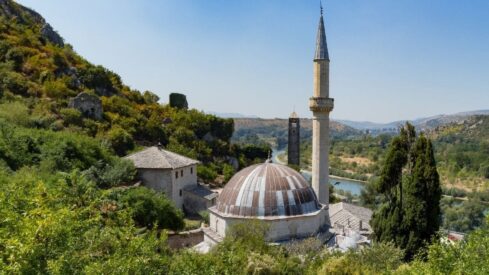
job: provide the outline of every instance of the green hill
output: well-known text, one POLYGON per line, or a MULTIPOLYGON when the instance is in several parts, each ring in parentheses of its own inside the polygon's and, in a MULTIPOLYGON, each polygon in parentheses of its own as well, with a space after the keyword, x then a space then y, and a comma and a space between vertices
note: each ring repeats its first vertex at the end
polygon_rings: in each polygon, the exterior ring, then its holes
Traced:
POLYGON ((458 123, 454 123, 439 127, 427 133, 434 141, 438 165, 441 176, 444 183, 452 186, 462 188, 481 189, 485 190, 489 188, 489 115, 476 115, 468 118, 458 123))
MULTIPOLYGON (((433 141, 438 170, 441 176, 441 180, 445 187, 449 188, 453 187, 467 191, 476 190, 489 190, 489 115, 475 115, 467 116, 464 120, 436 127, 424 133, 433 141)), ((387 146, 392 136, 385 134, 378 136, 372 136, 363 134, 355 138, 345 139, 340 138, 332 140, 330 162, 332 174, 364 180, 378 173, 387 146)), ((311 146, 310 140, 303 140, 302 145, 301 165, 305 170, 310 166, 311 146)))
POLYGON ((91 137, 106 143, 117 155, 122 156, 142 145, 155 145, 160 143, 170 150, 191 157, 199 159, 211 169, 211 175, 220 174, 230 158, 237 158, 241 165, 245 165, 257 158, 266 158, 266 147, 256 151, 229 144, 234 128, 232 119, 223 119, 185 108, 173 108, 168 105, 158 104, 159 97, 149 91, 140 92, 125 85, 119 75, 101 66, 94 65, 76 53, 70 45, 66 43, 39 14, 12 1, 0 0, 0 117, 6 121, 22 127, 77 133, 91 137), (74 100, 77 96, 85 101, 89 100, 94 104, 85 108, 75 105, 74 100))

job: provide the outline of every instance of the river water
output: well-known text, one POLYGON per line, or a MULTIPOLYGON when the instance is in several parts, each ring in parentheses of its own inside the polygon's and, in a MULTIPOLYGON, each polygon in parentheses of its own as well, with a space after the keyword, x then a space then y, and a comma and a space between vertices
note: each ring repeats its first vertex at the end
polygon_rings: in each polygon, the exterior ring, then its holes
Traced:
MULTIPOLYGON (((329 181, 330 181, 331 186, 332 184, 336 190, 337 189, 351 192, 352 195, 360 195, 362 190, 364 189, 364 184, 360 182, 353 181, 347 180, 349 179, 338 178, 331 176, 329 181)), ((284 150, 273 150, 272 155, 272 161, 275 163, 283 164, 285 163, 280 162, 277 156, 285 152, 284 150)), ((311 181, 311 171, 301 170, 302 175, 303 175, 306 180, 311 181)))

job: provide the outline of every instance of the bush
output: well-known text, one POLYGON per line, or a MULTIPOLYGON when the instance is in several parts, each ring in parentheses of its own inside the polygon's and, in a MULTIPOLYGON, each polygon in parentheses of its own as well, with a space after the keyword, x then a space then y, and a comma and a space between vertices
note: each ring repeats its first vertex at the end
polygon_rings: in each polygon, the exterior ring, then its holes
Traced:
POLYGON ((145 91, 143 94, 143 96, 145 103, 149 104, 156 103, 159 101, 159 97, 155 94, 149 91, 145 91))
POLYGON ((19 126, 30 127, 34 123, 31 121, 28 107, 24 104, 20 102, 9 102, 7 103, 0 104, 0 118, 2 118, 9 122, 19 126))
POLYGON ((199 165, 197 168, 197 172, 198 178, 202 180, 205 183, 210 183, 215 180, 218 175, 218 174, 216 171, 209 167, 203 165, 199 165))
POLYGON ((129 183, 133 180, 137 173, 136 169, 131 161, 129 160, 118 158, 114 158, 113 163, 108 164, 103 161, 99 161, 93 166, 86 170, 83 174, 88 178, 96 183, 99 187, 103 188, 107 188, 117 186, 125 183, 129 183))
POLYGON ((201 211, 198 213, 200 217, 201 217, 205 224, 209 224, 209 211, 205 210, 203 211, 201 211))
POLYGON ((66 126, 70 125, 74 125, 79 126, 82 124, 82 120, 83 120, 81 112, 79 110, 72 108, 64 108, 60 110, 60 113, 63 118, 64 122, 66 126))
POLYGON ((113 126, 107 133, 107 138, 115 152, 117 153, 117 155, 121 156, 125 155, 127 151, 132 150, 134 147, 134 142, 132 136, 128 133, 122 128, 118 126, 113 126))
POLYGON ((481 174, 484 178, 489 179, 489 164, 481 164, 480 171, 481 174))
POLYGON ((133 218, 137 225, 152 228, 156 226, 160 229, 180 230, 184 228, 183 214, 180 210, 176 209, 172 202, 163 193, 159 193, 145 187, 138 187, 125 190, 120 199, 121 203, 130 209, 133 218))
POLYGON ((232 166, 228 164, 225 164, 224 163, 222 171, 223 170, 222 174, 224 175, 224 181, 227 182, 228 182, 235 173, 236 172, 233 166, 232 166))

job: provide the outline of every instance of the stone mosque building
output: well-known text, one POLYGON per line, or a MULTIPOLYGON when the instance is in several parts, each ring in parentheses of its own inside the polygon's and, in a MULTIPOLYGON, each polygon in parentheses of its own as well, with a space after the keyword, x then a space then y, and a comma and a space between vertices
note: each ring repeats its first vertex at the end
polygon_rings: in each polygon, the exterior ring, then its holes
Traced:
POLYGON ((313 95, 309 100, 309 105, 313 115, 313 122, 312 187, 302 175, 288 166, 268 162, 250 166, 236 173, 225 186, 218 198, 215 206, 209 208, 210 216, 210 226, 204 229, 204 243, 211 245, 221 241, 226 234, 226 230, 234 224, 257 219, 267 224, 268 228, 266 239, 271 242, 279 242, 299 238, 314 236, 328 231, 330 227, 328 186, 329 182, 329 167, 328 163, 329 145, 329 113, 333 110, 334 101, 329 96, 329 58, 322 12, 322 8, 318 27, 315 54, 313 62, 313 80, 314 86, 313 95))

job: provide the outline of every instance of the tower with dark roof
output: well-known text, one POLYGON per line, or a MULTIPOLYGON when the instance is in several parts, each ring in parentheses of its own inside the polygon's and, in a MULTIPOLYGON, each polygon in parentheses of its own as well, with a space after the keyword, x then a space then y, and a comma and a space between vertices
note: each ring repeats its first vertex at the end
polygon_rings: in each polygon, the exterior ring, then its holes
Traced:
POLYGON ((300 119, 294 111, 289 117, 288 130, 288 165, 300 165, 300 119))
POLYGON ((333 110, 334 102, 333 98, 329 98, 329 67, 330 61, 326 39, 325 28, 323 18, 322 6, 321 13, 317 32, 315 56, 313 62, 313 95, 309 101, 309 107, 313 114, 312 164, 312 186, 315 191, 320 203, 327 206, 329 203, 329 191, 328 187, 329 177, 329 113, 333 110))

